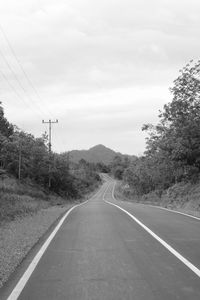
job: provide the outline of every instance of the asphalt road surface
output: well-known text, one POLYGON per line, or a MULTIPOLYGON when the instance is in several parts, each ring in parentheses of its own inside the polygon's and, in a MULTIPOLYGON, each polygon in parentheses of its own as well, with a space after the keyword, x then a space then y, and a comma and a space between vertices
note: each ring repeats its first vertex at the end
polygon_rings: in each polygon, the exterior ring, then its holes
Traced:
MULTIPOLYGON (((108 178, 97 194, 86 203, 73 209, 68 215, 50 243, 36 266, 32 266, 31 274, 23 276, 20 284, 7 286, 10 296, 5 299, 36 300, 64 299, 71 300, 116 300, 120 299, 151 300, 200 299, 200 220, 154 207, 120 201, 113 199, 113 190, 114 182, 108 178), (114 203, 127 211, 130 215, 106 201, 114 203), (181 259, 176 256, 180 254, 181 259), (181 261, 182 257, 186 261, 181 261), (131 216, 137 219, 135 221, 131 216)), ((29 263, 33 262, 31 258, 29 263)))

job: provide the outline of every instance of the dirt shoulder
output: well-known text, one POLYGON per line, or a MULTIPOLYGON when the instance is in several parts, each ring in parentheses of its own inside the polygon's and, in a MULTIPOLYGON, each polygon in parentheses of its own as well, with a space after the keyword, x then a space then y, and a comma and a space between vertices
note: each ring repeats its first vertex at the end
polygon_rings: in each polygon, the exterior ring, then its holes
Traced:
POLYGON ((34 245, 36 244, 43 235, 56 220, 67 210, 74 205, 70 203, 62 206, 55 206, 40 210, 36 214, 30 215, 7 222, 1 225, 0 230, 0 286, 1 288, 10 275, 16 268, 34 245))

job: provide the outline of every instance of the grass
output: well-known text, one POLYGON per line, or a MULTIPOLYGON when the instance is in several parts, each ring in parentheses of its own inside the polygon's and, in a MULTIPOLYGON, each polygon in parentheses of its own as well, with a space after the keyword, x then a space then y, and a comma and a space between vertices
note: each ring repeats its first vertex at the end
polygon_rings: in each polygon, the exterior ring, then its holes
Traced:
POLYGON ((64 199, 57 197, 53 195, 47 195, 42 189, 37 186, 34 186, 29 184, 25 184, 19 183, 16 179, 10 178, 6 178, 0 181, 0 223, 13 220, 17 218, 32 214, 34 214, 40 210, 45 209, 51 206, 56 205, 61 205, 65 203, 64 199))
POLYGON ((0 193, 0 222, 6 220, 12 220, 18 217, 24 216, 28 214, 32 214, 43 208, 45 208, 49 207, 49 205, 47 201, 41 200, 36 199, 26 195, 21 195, 5 193, 0 193))
POLYGON ((91 187, 90 187, 82 193, 82 198, 74 200, 75 199, 65 199, 53 194, 48 194, 39 186, 35 185, 31 182, 27 183, 21 183, 15 179, 7 177, 8 178, 0 179, 0 223, 7 221, 11 221, 28 215, 32 215, 36 213, 41 209, 45 209, 51 206, 56 206, 68 204, 82 201, 87 198, 97 190, 99 184, 95 184, 91 187))
POLYGON ((37 187, 29 183, 30 184, 25 183, 25 184, 18 182, 16 179, 7 177, 8 178, 2 179, 0 181, 0 192, 7 193, 11 193, 19 195, 27 195, 31 197, 38 198, 46 200, 47 198, 47 196, 44 191, 42 191, 41 187, 37 187))
POLYGON ((163 191, 153 191, 147 194, 140 196, 135 195, 133 190, 126 189, 122 182, 118 182, 116 186, 115 194, 116 198, 124 201, 128 201, 138 203, 148 204, 155 205, 171 209, 176 210, 196 216, 200 217, 200 183, 196 184, 186 183, 182 182, 174 185, 168 189, 163 191))

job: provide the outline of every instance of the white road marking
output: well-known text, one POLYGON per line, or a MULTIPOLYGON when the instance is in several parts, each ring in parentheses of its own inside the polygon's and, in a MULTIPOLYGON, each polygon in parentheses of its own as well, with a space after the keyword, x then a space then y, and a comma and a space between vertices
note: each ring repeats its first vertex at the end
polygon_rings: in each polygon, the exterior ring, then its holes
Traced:
POLYGON ((44 243, 33 259, 32 261, 22 276, 13 290, 7 300, 17 300, 22 291, 29 279, 40 260, 46 250, 51 242, 63 223, 70 213, 71 211, 77 207, 87 203, 88 201, 88 200, 80 204, 74 206, 69 210, 66 213, 59 222, 58 224, 48 238, 44 243))
POLYGON ((197 216, 190 215, 186 213, 181 212, 174 210, 159 206, 146 204, 149 205, 147 206, 153 207, 164 210, 178 214, 180 214, 191 218, 196 219, 200 221, 200 217, 195 217, 197 216))
MULTIPOLYGON (((200 217, 195 217, 197 216, 190 215, 186 213, 181 212, 174 210, 163 207, 160 206, 147 204, 141 203, 142 205, 146 205, 146 206, 158 208, 164 210, 175 213, 179 214, 195 219, 200 220, 200 217)), ((113 199, 115 199, 116 201, 114 194, 115 187, 116 185, 116 180, 113 186, 112 195, 113 199)))
MULTIPOLYGON (((105 197, 103 197, 104 201, 107 203, 116 207, 125 213, 130 217, 144 229, 159 242, 169 251, 183 263, 199 277, 200 277, 200 270, 184 257, 172 247, 162 239, 150 229, 140 221, 134 216, 130 213, 121 207, 113 203, 106 200, 105 201, 105 197)), ((116 201, 114 194, 115 184, 113 185, 112 194, 112 199, 116 201)))
POLYGON ((102 185, 100 189, 89 199, 87 200, 89 201, 98 196, 99 196, 100 192, 101 193, 104 186, 102 185))
MULTIPOLYGON (((56 234, 62 225, 66 218, 67 218, 71 211, 77 207, 87 203, 89 200, 86 201, 80 204, 74 206, 69 210, 66 213, 59 222, 58 224, 48 238, 44 243, 33 259, 32 261, 22 276, 16 285, 7 299, 8 300, 17 300, 22 291, 29 279, 40 260, 46 250, 56 234)), ((101 191, 103 187, 103 185, 97 192, 97 193, 92 196, 91 199, 97 196, 101 191)))
POLYGON ((105 197, 106 191, 107 193, 109 186, 110 188, 110 184, 109 182, 103 194, 103 197, 102 197, 105 202, 106 202, 105 197))
POLYGON ((114 194, 115 187, 116 185, 116 180, 113 185, 112 193, 112 197, 115 201, 116 200, 114 194))

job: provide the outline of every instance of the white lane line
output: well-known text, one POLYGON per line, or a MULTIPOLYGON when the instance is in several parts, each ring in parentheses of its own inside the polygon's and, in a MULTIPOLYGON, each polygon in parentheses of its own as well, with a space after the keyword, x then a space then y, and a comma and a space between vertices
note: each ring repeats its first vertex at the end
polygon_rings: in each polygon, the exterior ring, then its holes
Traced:
MULTIPOLYGON (((117 205, 113 203, 106 200, 103 200, 107 203, 116 207, 125 213, 130 217, 144 229, 159 242, 169 251, 183 263, 199 277, 200 277, 200 270, 184 257, 172 247, 162 239, 145 225, 134 216, 124 209, 117 205)), ((114 192, 115 184, 113 185, 112 194, 113 200, 116 200, 114 196, 114 192)))
POLYGON ((40 260, 44 253, 56 234, 65 220, 71 212, 71 211, 77 207, 87 203, 88 201, 88 200, 80 204, 74 206, 69 210, 66 213, 59 222, 58 224, 48 238, 44 243, 40 249, 37 253, 28 267, 18 282, 11 293, 7 299, 8 300, 17 300, 22 291, 29 279, 40 260))
POLYGON ((104 188, 105 183, 109 183, 107 182, 105 182, 97 192, 98 193, 95 193, 92 197, 87 200, 89 201, 93 201, 94 199, 95 198, 101 194, 102 193, 103 195, 108 188, 108 186, 105 187, 105 191, 104 188))
POLYGON ((200 217, 195 217, 197 216, 190 215, 186 213, 181 212, 174 210, 159 206, 147 204, 148 206, 153 207, 164 210, 178 214, 180 214, 191 218, 196 219, 200 221, 200 217))
POLYGON ((103 200, 104 201, 106 202, 105 198, 105 194, 106 194, 111 184, 109 181, 108 184, 103 194, 103 198, 102 196, 103 200))
POLYGON ((103 186, 103 184, 98 191, 92 196, 87 200, 89 201, 96 197, 100 194, 101 191, 102 193, 103 186))
POLYGON ((116 199, 114 195, 114 193, 116 185, 116 180, 113 185, 112 193, 112 197, 115 201, 116 199))
MULTIPOLYGON (((179 211, 170 209, 163 207, 155 205, 146 204, 142 203, 139 204, 144 205, 146 205, 147 206, 156 208, 168 211, 174 213, 183 215, 191 218, 196 219, 200 221, 200 217, 195 217, 197 216, 190 215, 186 213, 180 212, 179 211)), ((116 201, 114 194, 115 187, 116 185, 116 180, 113 186, 112 195, 113 199, 115 199, 116 201)))

